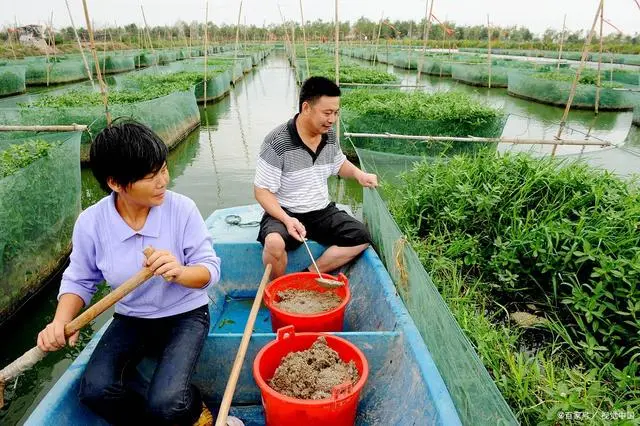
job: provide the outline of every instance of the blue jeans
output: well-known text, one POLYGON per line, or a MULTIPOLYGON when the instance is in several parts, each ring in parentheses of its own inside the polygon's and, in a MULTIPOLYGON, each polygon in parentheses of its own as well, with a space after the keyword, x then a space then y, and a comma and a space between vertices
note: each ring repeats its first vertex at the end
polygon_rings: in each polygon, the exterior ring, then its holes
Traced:
POLYGON ((133 424, 139 422, 155 424, 190 425, 198 419, 202 409, 202 400, 198 389, 190 383, 209 328, 209 307, 205 305, 194 310, 165 318, 149 319, 137 318, 116 314, 93 352, 80 384, 79 397, 83 403, 112 424, 133 424), (130 383, 136 376, 136 366, 144 356, 157 357, 157 366, 144 396, 135 391, 130 383))

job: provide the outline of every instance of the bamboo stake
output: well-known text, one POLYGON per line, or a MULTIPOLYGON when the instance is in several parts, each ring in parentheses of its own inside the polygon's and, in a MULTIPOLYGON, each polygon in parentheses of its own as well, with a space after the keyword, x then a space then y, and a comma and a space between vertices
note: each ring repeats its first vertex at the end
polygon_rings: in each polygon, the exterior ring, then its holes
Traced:
MULTIPOLYGON (((335 79, 336 85, 340 86, 339 75, 339 64, 340 66, 339 57, 339 25, 338 4, 338 0, 335 0, 335 56, 334 54, 335 62, 335 79)), ((336 143, 340 146, 340 120, 339 117, 336 121, 336 143)))
MULTIPOLYGON (((17 58, 13 44, 12 38, 9 29, 8 32, 8 40, 12 53, 14 60, 17 60, 17 58)), ((19 43, 18 36, 18 31, 17 27, 14 26, 14 30, 13 32, 16 38, 16 42, 17 44, 19 43)))
POLYGON ((409 43, 408 62, 408 69, 411 69, 411 58, 413 49, 412 46, 412 28, 413 20, 410 20, 409 33, 408 31, 409 43))
MULTIPOLYGON (((103 31, 103 54, 102 71, 104 76, 106 73, 106 44, 107 42, 106 38, 107 36, 106 31, 106 27, 103 31)), ((95 27, 95 22, 94 25, 95 27)))
POLYGON ((381 87, 391 87, 410 88, 414 88, 418 87, 422 88, 427 87, 426 85, 414 84, 408 84, 386 83, 341 83, 340 86, 344 86, 365 87, 363 86, 370 87, 374 86, 376 87, 380 86, 381 87))
POLYGON ((429 1, 427 0, 425 10, 425 23, 423 29, 423 47, 419 65, 418 68, 417 78, 417 82, 419 82, 421 77, 422 68, 423 68, 427 45, 430 29, 430 24, 432 12, 433 8, 434 0, 431 1, 431 6, 428 13, 427 12, 429 1))
POLYGON ((488 86, 489 90, 491 88, 492 72, 491 48, 491 30, 489 18, 489 14, 487 14, 487 18, 488 40, 488 86))
POLYGON ((92 76, 92 72, 90 70, 86 56, 75 25, 71 12, 69 5, 68 0, 65 0, 66 5, 71 24, 73 29, 76 40, 78 44, 81 55, 83 60, 84 66, 93 89, 95 90, 95 84, 92 76))
POLYGON ((205 28, 204 30, 205 34, 204 47, 205 52, 204 53, 204 88, 203 86, 204 94, 204 104, 203 109, 206 110, 207 104, 207 73, 208 51, 208 0, 206 0, 205 5, 205 28))
MULTIPOLYGON (((603 0, 600 0, 598 9, 597 10, 590 30, 584 45, 580 63, 573 81, 569 96, 560 124, 557 134, 555 137, 559 141, 563 132, 566 122, 576 91, 580 75, 584 67, 589 48, 594 32, 598 17, 603 6, 603 0)), ((557 145, 554 145, 551 155, 555 156, 557 145)))
POLYGON ((375 42, 375 46, 373 58, 373 65, 375 68, 377 58, 377 54, 378 50, 380 35, 381 33, 382 23, 384 16, 384 12, 383 10, 379 23, 377 36, 375 42))
POLYGON ((559 50, 557 68, 558 71, 560 67, 560 63, 562 55, 563 45, 566 28, 566 14, 564 15, 563 24, 563 29, 561 35, 559 50))
POLYGON ((603 16, 604 2, 602 2, 602 6, 600 9, 600 15, 599 38, 599 54, 597 70, 596 94, 595 101, 595 115, 598 115, 598 111, 600 98, 601 82, 601 68, 603 49, 603 23, 604 19, 603 16))
POLYGON ((54 62, 55 64, 56 56, 56 52, 55 35, 53 31, 53 10, 51 13, 49 28, 48 26, 50 39, 53 47, 53 54, 54 62))
POLYGON ((86 2, 86 0, 82 0, 83 4, 84 12, 87 28, 89 33, 90 43, 91 52, 94 59, 96 71, 105 110, 106 120, 108 126, 110 126, 112 121, 111 119, 111 115, 108 108, 108 96, 106 88, 102 75, 98 58, 95 47, 93 31, 90 20, 88 8, 86 2))
POLYGON ((140 3, 140 6, 147 35, 150 47, 152 54, 156 60, 155 61, 156 66, 157 66, 159 61, 159 57, 156 57, 156 55, 155 50, 153 45, 150 31, 147 22, 142 3, 140 3))
POLYGON ((47 66, 46 67, 46 86, 49 86, 50 80, 50 72, 51 64, 49 56, 49 46, 46 46, 45 53, 47 66))
POLYGON ((85 131, 89 127, 85 125, 73 124, 71 125, 0 125, 0 131, 32 131, 36 132, 47 131, 59 132, 80 131, 85 131))
POLYGON ((372 133, 357 133, 345 132, 344 137, 363 138, 377 138, 390 139, 413 140, 426 142, 431 141, 445 141, 462 142, 485 143, 507 143, 512 144, 553 145, 602 146, 600 147, 613 146, 612 142, 604 141, 566 140, 521 139, 519 138, 497 138, 475 137, 471 136, 467 137, 431 136, 393 134, 391 133, 376 134, 372 133))
POLYGON ((302 0, 299 0, 300 11, 301 17, 301 21, 303 37, 304 49, 306 65, 307 75, 310 75, 310 71, 308 54, 307 43, 305 27, 305 24, 303 12, 303 7, 302 0))
POLYGON ((240 0, 240 4, 238 14, 236 32, 235 46, 234 55, 234 60, 237 59, 238 53, 239 43, 239 39, 240 21, 242 9, 243 0, 240 0))

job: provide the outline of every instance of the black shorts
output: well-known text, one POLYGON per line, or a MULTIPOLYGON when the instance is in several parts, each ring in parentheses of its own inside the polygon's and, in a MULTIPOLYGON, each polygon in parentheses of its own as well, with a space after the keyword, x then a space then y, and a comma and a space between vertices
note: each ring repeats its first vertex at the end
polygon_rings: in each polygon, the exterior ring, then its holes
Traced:
MULTIPOLYGON (((336 245, 342 247, 351 247, 372 242, 370 234, 362 223, 345 212, 337 208, 332 201, 326 208, 305 213, 293 213, 283 208, 289 216, 296 218, 305 226, 307 238, 326 246, 336 245)), ((263 245, 267 235, 275 232, 282 236, 286 245, 286 250, 292 250, 298 248, 302 243, 290 235, 282 222, 274 218, 265 212, 260 223, 260 228, 257 240, 263 245)))

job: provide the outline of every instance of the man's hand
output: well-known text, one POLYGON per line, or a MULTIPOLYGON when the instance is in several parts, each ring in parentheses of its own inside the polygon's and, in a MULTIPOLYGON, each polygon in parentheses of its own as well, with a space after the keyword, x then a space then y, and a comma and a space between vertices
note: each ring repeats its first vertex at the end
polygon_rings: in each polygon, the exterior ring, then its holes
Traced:
POLYGON ((376 175, 374 174, 362 172, 358 174, 357 174, 356 178, 359 184, 364 187, 370 188, 374 188, 378 186, 378 180, 376 175))
POLYGON ((162 275, 165 280, 170 281, 176 281, 184 271, 185 268, 172 253, 166 250, 157 250, 146 260, 145 265, 151 269, 156 276, 162 275))
POLYGON ((304 226, 298 219, 288 216, 283 223, 284 223, 289 234, 297 240, 302 242, 304 237, 306 236, 306 230, 304 226))

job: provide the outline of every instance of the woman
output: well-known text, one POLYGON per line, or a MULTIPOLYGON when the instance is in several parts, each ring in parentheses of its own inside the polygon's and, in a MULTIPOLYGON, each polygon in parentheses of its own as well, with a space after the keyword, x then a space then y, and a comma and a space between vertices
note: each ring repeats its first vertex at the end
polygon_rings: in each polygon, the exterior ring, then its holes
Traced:
MULTIPOLYGON (((190 424, 210 417, 197 388, 191 384, 192 375, 209 328, 208 298, 206 287, 219 281, 220 261, 212 247, 212 241, 197 207, 191 199, 168 190, 167 147, 154 132, 139 123, 122 123, 106 128, 95 138, 90 151, 91 168, 100 185, 110 194, 80 214, 73 230, 73 247, 68 268, 63 273, 55 318, 38 334, 37 344, 43 351, 55 351, 65 346, 64 326, 76 316, 83 307, 88 306, 99 282, 105 280, 112 289, 123 283, 145 264, 155 273, 152 278, 116 304, 114 317, 92 354, 80 384, 79 399, 97 414, 114 424, 132 424, 141 420, 158 424, 190 424), (146 355, 157 356, 158 364, 144 396, 134 391, 127 381, 134 375, 137 363, 146 355), (146 246, 154 246, 155 252, 146 260, 143 251, 146 246)), ((72 347, 79 337, 77 333, 67 341, 72 347)))

